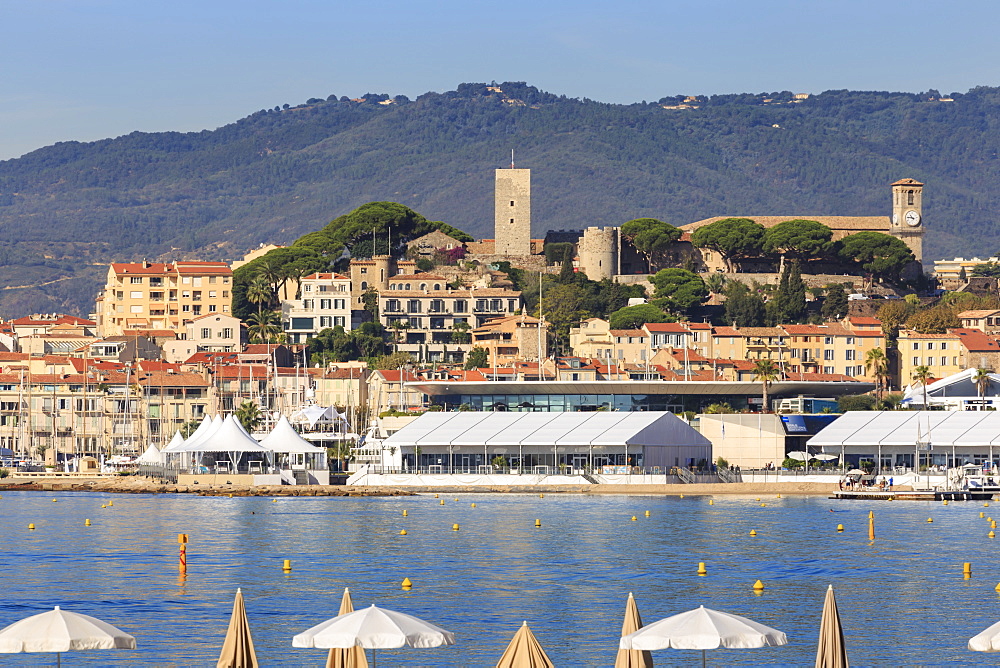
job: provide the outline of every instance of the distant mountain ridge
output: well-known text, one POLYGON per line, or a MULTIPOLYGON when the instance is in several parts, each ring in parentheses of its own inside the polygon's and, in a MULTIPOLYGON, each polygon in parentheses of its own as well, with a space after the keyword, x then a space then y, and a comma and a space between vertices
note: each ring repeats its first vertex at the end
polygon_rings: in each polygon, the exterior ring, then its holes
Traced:
POLYGON ((0 292, 0 315, 7 317, 33 311, 89 312, 107 261, 146 258, 233 258, 261 243, 290 241, 369 201, 392 200, 479 236, 492 237, 493 168, 505 166, 514 147, 519 167, 532 168, 534 232, 616 224, 647 215, 678 225, 717 215, 889 215, 889 183, 906 176, 925 182, 926 258, 993 253, 1000 248, 1000 169, 1000 89, 981 87, 962 94, 830 91, 801 100, 789 93, 664 98, 656 102, 618 105, 554 95, 520 82, 461 85, 453 92, 424 94, 415 100, 371 94, 357 100, 315 98, 300 106, 260 111, 217 130, 192 133, 137 133, 90 143, 64 142, 0 163, 0 287, 48 284, 0 292))

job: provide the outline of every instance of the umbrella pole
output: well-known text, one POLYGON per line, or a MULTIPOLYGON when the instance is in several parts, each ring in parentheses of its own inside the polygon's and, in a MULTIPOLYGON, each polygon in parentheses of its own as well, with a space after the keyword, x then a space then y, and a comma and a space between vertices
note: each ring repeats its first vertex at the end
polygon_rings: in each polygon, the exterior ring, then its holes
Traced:
POLYGON ((57 654, 57 668, 61 666, 61 655, 58 651, 57 654))
POLYGON ((377 649, 373 648, 372 655, 372 668, 376 668, 376 650, 377 649))
POLYGON ((706 668, 706 650, 702 650, 702 668, 706 668))

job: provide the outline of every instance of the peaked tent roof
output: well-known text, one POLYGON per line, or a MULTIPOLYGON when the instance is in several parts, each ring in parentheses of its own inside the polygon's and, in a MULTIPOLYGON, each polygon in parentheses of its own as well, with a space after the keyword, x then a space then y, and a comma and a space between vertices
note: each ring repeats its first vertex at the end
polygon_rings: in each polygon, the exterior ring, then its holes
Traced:
POLYGON ((551 413, 485 412, 426 413, 404 427, 383 442, 388 446, 417 446, 478 444, 497 445, 627 445, 642 446, 684 445, 708 446, 711 442, 670 412, 648 411, 644 412, 573 412, 551 413))
POLYGON ((335 422, 338 416, 335 406, 325 407, 314 405, 307 405, 292 415, 291 419, 297 423, 306 423, 311 428, 318 424, 330 424, 335 422))
POLYGON ((151 443, 144 453, 137 458, 137 463, 148 464, 161 464, 161 455, 159 450, 151 443))
POLYGON ((181 435, 180 430, 176 430, 174 435, 170 441, 159 452, 165 452, 174 449, 184 443, 184 439, 181 435))
POLYGON ((274 452, 287 453, 319 453, 326 451, 322 448, 318 447, 301 438, 291 425, 285 416, 281 416, 274 428, 260 443, 265 448, 274 452))
POLYGON ((206 441, 220 428, 224 420, 221 414, 217 414, 211 421, 204 431, 199 435, 197 432, 187 439, 183 445, 177 448, 177 451, 194 451, 198 449, 195 446, 206 441))
MULTIPOLYGON (((193 444, 186 444, 178 451, 187 452, 266 452, 269 450, 262 446, 255 440, 249 436, 233 415, 230 415, 208 436, 193 444)), ((221 420, 221 415, 216 417, 221 420)))

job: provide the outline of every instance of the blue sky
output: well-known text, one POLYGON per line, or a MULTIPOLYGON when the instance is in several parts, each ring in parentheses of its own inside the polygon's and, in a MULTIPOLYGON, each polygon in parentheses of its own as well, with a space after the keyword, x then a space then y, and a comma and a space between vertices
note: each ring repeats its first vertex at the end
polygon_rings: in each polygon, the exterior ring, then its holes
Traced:
POLYGON ((355 97, 371 91, 416 96, 424 92, 450 90, 461 82, 523 80, 551 92, 612 102, 654 100, 667 95, 790 90, 815 93, 830 89, 962 92, 975 85, 998 85, 1000 3, 959 1, 760 0, 631 1, 547 0, 498 2, 411 0, 327 1, 191 0, 0 0, 0 160, 60 141, 101 139, 134 131, 195 130, 218 127, 260 109, 334 94, 355 97))

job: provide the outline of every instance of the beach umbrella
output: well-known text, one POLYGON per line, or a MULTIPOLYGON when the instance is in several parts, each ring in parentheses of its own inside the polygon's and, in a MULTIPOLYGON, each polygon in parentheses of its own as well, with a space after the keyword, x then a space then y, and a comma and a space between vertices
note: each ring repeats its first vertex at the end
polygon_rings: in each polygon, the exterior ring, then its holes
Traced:
POLYGON ((832 586, 830 585, 827 591, 821 618, 818 645, 815 668, 848 668, 849 665, 841 622, 832 586))
POLYGON ((846 475, 853 476, 861 476, 865 475, 865 471, 858 469, 853 469, 848 471, 846 475))
POLYGON ((218 663, 216 668, 258 668, 258 664, 247 618, 243 596, 239 588, 236 595, 229 625, 218 663))
POLYGON ((497 668, 555 668, 553 664, 530 629, 525 621, 514 636, 497 664, 497 668))
POLYGON ((1000 622, 997 622, 969 640, 968 645, 968 650, 983 652, 1000 652, 1000 622))
MULTIPOLYGON (((349 648, 336 648, 330 649, 326 665, 326 668, 367 668, 368 664, 363 647, 354 646, 349 648)), ((339 612, 339 616, 354 612, 353 602, 348 588, 345 587, 339 612)))
POLYGON ((62 610, 57 605, 54 610, 32 616, 14 623, 0 630, 0 653, 48 652, 57 654, 57 665, 61 665, 61 653, 76 650, 105 649, 136 649, 135 638, 115 627, 91 616, 62 610))
POLYGON ((831 461, 836 460, 839 458, 837 455, 829 454, 818 454, 813 457, 820 461, 831 461))
MULTIPOLYGON (((632 650, 619 648, 614 668, 653 668, 653 663, 649 650, 632 650)), ((635 632, 642 628, 642 621, 632 593, 630 592, 628 596, 622 630, 622 637, 635 632)))
POLYGON ((372 606, 368 608, 332 618, 294 636, 292 642, 293 647, 306 648, 348 648, 357 646, 372 649, 372 663, 375 667, 375 649, 401 647, 428 648, 454 644, 454 634, 421 619, 402 613, 372 606))
POLYGON ((706 650, 720 647, 731 648, 757 648, 767 646, 778 646, 788 644, 784 633, 743 617, 702 607, 651 623, 640 630, 621 638, 619 647, 623 649, 655 650, 667 648, 697 650, 702 650, 702 666, 706 665, 706 650))

